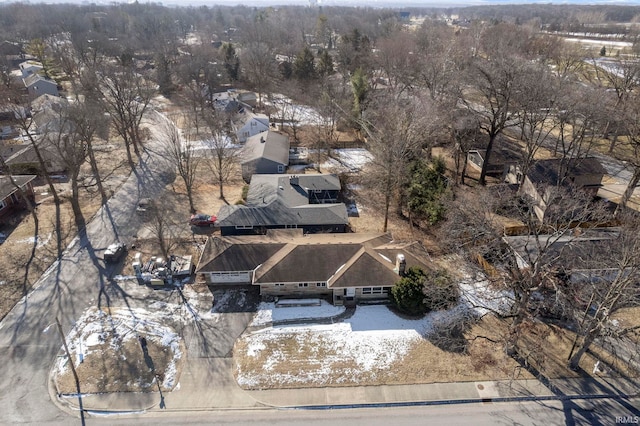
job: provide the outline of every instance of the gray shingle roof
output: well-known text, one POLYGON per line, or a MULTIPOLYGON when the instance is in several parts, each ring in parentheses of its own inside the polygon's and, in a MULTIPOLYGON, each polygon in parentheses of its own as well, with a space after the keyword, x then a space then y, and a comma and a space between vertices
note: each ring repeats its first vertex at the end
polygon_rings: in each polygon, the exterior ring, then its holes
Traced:
POLYGON ((247 205, 228 205, 222 206, 217 215, 217 223, 221 226, 241 226, 318 225, 348 224, 348 213, 346 207, 343 203, 328 204, 309 204, 308 190, 340 190, 340 183, 338 177, 334 175, 253 175, 247 198, 247 205))
POLYGON ((373 286, 392 286, 400 278, 394 269, 396 256, 401 253, 405 256, 407 268, 414 266, 428 269, 428 255, 420 243, 395 243, 389 234, 314 234, 304 236, 300 233, 274 233, 263 236, 211 237, 208 241, 200 261, 198 272, 256 270, 254 284, 284 282, 328 282, 328 286, 333 288, 373 286))
POLYGON ((295 246, 281 258, 275 256, 266 263, 256 272, 256 283, 289 282, 306 282, 327 281, 345 262, 356 254, 361 248, 361 244, 310 244, 295 246))
POLYGON ((247 206, 229 205, 222 206, 217 215, 217 222, 219 226, 252 226, 303 225, 321 225, 344 224, 348 223, 348 214, 344 203, 332 204, 319 204, 294 207, 287 207, 281 200, 275 200, 267 205, 254 207, 247 206))
POLYGON ((37 84, 43 82, 49 83, 57 86, 57 84, 54 80, 46 78, 38 74, 32 74, 23 79, 24 81, 25 87, 29 87, 35 84, 37 84))
POLYGON ((283 247, 285 243, 272 243, 264 242, 244 244, 233 244, 226 240, 216 237, 210 237, 205 246, 197 272, 232 271, 246 271, 255 269, 257 266, 265 262, 283 247))
POLYGON ((242 163, 246 163, 261 158, 265 158, 281 164, 288 164, 290 142, 288 136, 269 130, 257 134, 248 138, 242 153, 242 163))
POLYGON ((293 207, 309 204, 309 199, 308 192, 315 190, 331 190, 338 191, 342 188, 339 179, 336 175, 330 174, 296 175, 273 175, 265 174, 263 175, 253 175, 247 196, 247 204, 253 206, 259 206, 267 204, 278 198, 282 200, 287 206, 293 207))
POLYGON ((562 159, 553 159, 539 160, 534 163, 528 172, 527 177, 534 183, 548 183, 556 186, 561 179, 562 181, 562 176, 560 176, 561 170, 566 170, 567 176, 598 175, 605 175, 607 172, 596 158, 590 157, 586 158, 569 159, 564 165, 562 159))
MULTIPOLYGON (((3 200, 8 197, 12 194, 17 191, 11 180, 9 176, 0 176, 0 200, 3 200)), ((27 184, 35 179, 37 177, 34 175, 18 175, 13 177, 15 182, 21 187, 23 187, 27 184)))

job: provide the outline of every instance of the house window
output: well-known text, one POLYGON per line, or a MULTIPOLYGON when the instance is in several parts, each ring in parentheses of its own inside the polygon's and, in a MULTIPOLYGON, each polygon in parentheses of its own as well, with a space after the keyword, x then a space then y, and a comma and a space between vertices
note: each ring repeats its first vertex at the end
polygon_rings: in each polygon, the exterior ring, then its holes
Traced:
POLYGON ((249 137, 250 136, 250 132, 248 131, 244 131, 242 135, 245 137, 249 137))
POLYGON ((284 173, 284 168, 285 166, 281 164, 279 164, 278 167, 278 173, 284 173))
POLYGON ((274 286, 277 287, 282 287, 286 284, 282 283, 275 283, 274 286))
POLYGON ((251 225, 237 225, 236 224, 235 229, 240 230, 246 230, 253 229, 253 226, 251 225))
POLYGON ((308 287, 308 283, 298 283, 298 287, 302 288, 303 287, 308 287))
POLYGON ((320 287, 326 287, 326 282, 320 282, 315 284, 317 285, 315 286, 320 287))
POLYGON ((258 124, 254 121, 253 121, 250 123, 251 127, 256 127, 257 125, 258 124))
POLYGON ((383 287, 364 287, 362 290, 362 294, 364 295, 377 294, 381 294, 389 292, 387 291, 383 291, 383 287))
POLYGON ((7 207, 7 203, 3 200, 0 200, 0 210, 2 210, 7 207))

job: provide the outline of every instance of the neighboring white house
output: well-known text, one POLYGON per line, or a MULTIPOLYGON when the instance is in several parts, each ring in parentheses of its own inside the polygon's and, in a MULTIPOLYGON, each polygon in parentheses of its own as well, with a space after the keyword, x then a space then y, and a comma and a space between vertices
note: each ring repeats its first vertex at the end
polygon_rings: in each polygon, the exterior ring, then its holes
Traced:
POLYGON ((244 112, 232 123, 239 143, 245 143, 249 137, 254 136, 262 132, 269 130, 269 119, 267 115, 263 114, 256 114, 248 112, 244 112))
POLYGON ((40 62, 29 60, 19 64, 19 67, 22 74, 22 78, 24 79, 31 75, 38 74, 43 70, 43 66, 40 62))
POLYGON ((58 88, 57 84, 54 80, 48 79, 38 74, 32 74, 23 79, 24 84, 27 89, 31 99, 35 99, 41 96, 46 94, 54 96, 59 96, 58 88))

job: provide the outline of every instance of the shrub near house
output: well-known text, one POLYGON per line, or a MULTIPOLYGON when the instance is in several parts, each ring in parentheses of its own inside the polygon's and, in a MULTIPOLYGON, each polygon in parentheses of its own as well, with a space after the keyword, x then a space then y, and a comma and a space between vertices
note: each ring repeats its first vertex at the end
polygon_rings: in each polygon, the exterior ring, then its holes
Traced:
POLYGON ((391 290, 390 299, 398 310, 409 315, 423 315, 428 312, 433 310, 448 309, 457 303, 459 296, 459 290, 445 271, 426 271, 417 267, 411 267, 407 271, 391 290))

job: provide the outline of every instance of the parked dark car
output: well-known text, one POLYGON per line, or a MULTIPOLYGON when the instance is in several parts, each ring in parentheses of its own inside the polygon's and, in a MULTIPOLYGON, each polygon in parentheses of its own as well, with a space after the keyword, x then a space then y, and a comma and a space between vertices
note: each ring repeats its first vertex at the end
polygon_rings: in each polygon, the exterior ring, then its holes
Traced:
POLYGON ((189 223, 193 226, 202 227, 214 227, 216 219, 216 216, 204 214, 195 214, 191 216, 189 223))
POLYGON ((107 263, 115 263, 121 260, 121 259, 126 252, 127 248, 125 244, 120 242, 110 244, 104 253, 104 261, 107 263))

